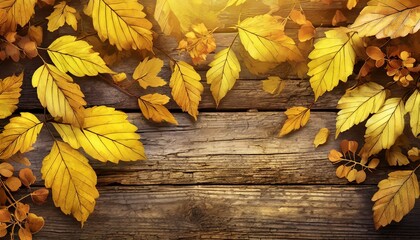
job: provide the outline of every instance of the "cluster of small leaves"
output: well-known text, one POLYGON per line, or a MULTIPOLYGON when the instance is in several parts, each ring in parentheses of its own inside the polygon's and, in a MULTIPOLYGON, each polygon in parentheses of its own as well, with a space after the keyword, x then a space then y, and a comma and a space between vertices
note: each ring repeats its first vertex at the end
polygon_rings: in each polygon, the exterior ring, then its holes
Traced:
MULTIPOLYGON (((31 169, 26 167, 19 170, 18 177, 14 176, 15 169, 13 165, 7 162, 1 162, 0 167, 0 237, 5 237, 9 232, 10 239, 14 239, 17 234, 20 240, 32 240, 32 235, 40 231, 44 225, 44 218, 35 214, 30 212, 30 205, 23 202, 26 198, 31 197, 33 202, 36 204, 43 204, 47 199, 49 192, 47 189, 43 188, 38 189, 18 199, 15 198, 16 194, 15 194, 23 185, 29 189, 31 185, 35 183, 36 179, 31 169)), ((17 156, 12 160, 28 165, 30 164, 29 160, 21 156, 17 156)))

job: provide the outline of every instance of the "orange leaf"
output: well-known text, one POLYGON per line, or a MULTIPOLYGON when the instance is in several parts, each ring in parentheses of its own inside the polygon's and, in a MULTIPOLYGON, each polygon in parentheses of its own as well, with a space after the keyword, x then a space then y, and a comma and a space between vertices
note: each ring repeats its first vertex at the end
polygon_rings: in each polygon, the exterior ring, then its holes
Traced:
POLYGON ((30 168, 24 168, 19 171, 19 177, 23 185, 26 185, 24 186, 28 187, 36 181, 36 177, 35 176, 30 168))
POLYGON ((332 24, 333 26, 337 26, 338 24, 339 23, 348 21, 347 20, 347 19, 343 13, 339 10, 336 10, 336 12, 332 20, 332 24))

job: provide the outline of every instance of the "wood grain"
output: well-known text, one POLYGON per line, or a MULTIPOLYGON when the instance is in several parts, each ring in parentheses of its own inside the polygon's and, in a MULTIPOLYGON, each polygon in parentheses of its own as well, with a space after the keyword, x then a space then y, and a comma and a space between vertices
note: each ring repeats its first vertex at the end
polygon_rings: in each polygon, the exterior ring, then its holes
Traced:
POLYGON ((125 187, 103 187, 99 189, 101 195, 98 201, 95 211, 81 230, 78 223, 69 216, 65 217, 50 203, 46 206, 30 208, 36 213, 45 217, 46 226, 34 239, 78 239, 82 240, 143 239, 402 239, 418 237, 418 220, 420 216, 420 209, 417 205, 400 223, 393 224, 379 231, 374 231, 371 214, 372 203, 370 198, 377 187, 367 186, 284 186, 280 185, 262 186, 253 186, 243 185, 237 186, 215 185, 209 186, 198 185, 194 186, 147 186, 125 187))

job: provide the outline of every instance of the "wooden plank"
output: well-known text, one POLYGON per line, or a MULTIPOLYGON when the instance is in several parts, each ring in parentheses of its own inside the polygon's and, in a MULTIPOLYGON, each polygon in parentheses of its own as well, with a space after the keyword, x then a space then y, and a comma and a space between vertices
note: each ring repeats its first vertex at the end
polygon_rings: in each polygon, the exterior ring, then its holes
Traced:
POLYGON ((371 213, 372 202, 369 200, 377 188, 372 186, 223 186, 148 186, 126 187, 100 187, 100 196, 95 211, 81 230, 78 223, 69 216, 64 216, 50 201, 46 206, 33 206, 30 210, 46 218, 46 225, 40 233, 36 234, 34 239, 175 239, 320 239, 399 239, 411 237, 417 238, 420 234, 418 225, 420 217, 420 209, 418 205, 399 223, 394 223, 379 231, 374 231, 371 213))
MULTIPOLYGON (((335 166, 330 163, 327 158, 328 152, 334 148, 338 148, 339 141, 334 141, 332 131, 328 144, 315 149, 312 141, 319 128, 335 126, 335 114, 328 112, 312 113, 311 120, 305 128, 284 138, 278 138, 277 135, 280 125, 285 118, 283 112, 246 112, 236 113, 202 113, 197 122, 192 122, 189 116, 185 114, 175 114, 180 126, 155 125, 144 121, 139 114, 129 114, 130 120, 139 128, 148 158, 146 161, 115 164, 110 163, 104 164, 94 160, 90 161, 99 175, 98 181, 100 185, 116 184, 131 185, 180 184, 332 184, 347 184, 347 180, 339 179, 335 176, 335 166)), ((42 159, 47 155, 52 143, 51 137, 44 131, 37 142, 34 150, 27 155, 32 160, 34 172, 40 180, 39 171, 42 159)), ((382 169, 368 174, 367 184, 375 184, 381 179, 385 178, 387 172, 382 169)), ((362 139, 362 133, 356 139, 362 139)))

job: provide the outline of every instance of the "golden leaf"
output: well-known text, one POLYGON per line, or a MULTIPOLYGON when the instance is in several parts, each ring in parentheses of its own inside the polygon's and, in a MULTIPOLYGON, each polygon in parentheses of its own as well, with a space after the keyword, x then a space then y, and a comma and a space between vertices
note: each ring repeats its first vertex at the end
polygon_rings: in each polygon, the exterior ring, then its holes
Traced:
POLYGON ((97 183, 97 177, 95 172, 89 164, 88 159, 68 144, 60 141, 55 141, 50 153, 43 160, 41 169, 42 177, 45 181, 45 186, 52 189, 52 196, 55 206, 60 207, 63 213, 67 214, 71 214, 79 221, 83 224, 87 219, 89 214, 93 212, 96 203, 95 199, 99 197, 99 193, 95 186, 97 183))
POLYGON ((408 158, 412 161, 414 162, 420 160, 420 150, 416 147, 412 147, 412 148, 408 150, 407 155, 408 153, 408 158))
POLYGON ((222 11, 227 8, 231 6, 238 6, 245 3, 248 0, 228 0, 228 2, 227 2, 225 7, 220 11, 222 11))
POLYGON ((295 130, 297 130, 306 125, 309 120, 310 116, 310 109, 305 107, 297 106, 299 107, 294 107, 290 108, 285 111, 285 115, 287 116, 287 119, 283 125, 279 133, 280 138, 281 137, 295 130))
POLYGON ((32 235, 29 229, 27 228, 20 228, 18 231, 19 240, 32 240, 32 235))
POLYGON ((0 119, 3 119, 10 116, 17 108, 17 104, 19 103, 19 98, 21 95, 20 93, 22 89, 21 88, 23 81, 23 73, 22 73, 17 76, 13 75, 2 80, 0 78, 0 119))
POLYGON ((359 0, 348 0, 347 3, 347 8, 350 10, 356 6, 358 1, 359 0))
POLYGON ((87 105, 83 98, 84 96, 80 89, 79 85, 73 83, 73 79, 68 75, 62 72, 54 66, 49 64, 44 64, 35 71, 32 77, 32 85, 37 88, 38 97, 43 107, 46 107, 53 117, 62 117, 63 122, 78 126, 83 126, 83 106, 87 105))
POLYGON ((81 77, 86 75, 91 76, 95 76, 99 73, 115 73, 107 67, 104 61, 97 52, 93 51, 91 46, 88 42, 81 40, 77 40, 75 36, 66 35, 56 39, 47 49, 47 51, 51 59, 58 69, 63 72, 69 72, 76 76, 81 77))
POLYGON ((135 70, 133 74, 133 79, 139 82, 140 86, 145 89, 150 86, 151 87, 158 87, 166 85, 166 83, 161 77, 157 76, 161 70, 164 64, 162 60, 158 58, 154 58, 150 59, 147 56, 143 61, 139 63, 135 70))
POLYGON ((410 124, 412 132, 417 138, 420 133, 420 92, 416 89, 411 96, 410 96, 405 105, 406 110, 409 112, 410 116, 410 124))
POLYGON ((241 42, 250 55, 255 59, 265 62, 304 61, 303 57, 292 38, 285 35, 284 30, 284 25, 276 18, 270 15, 260 15, 258 16, 248 18, 239 23, 238 30, 241 42))
POLYGON ((172 89, 171 93, 175 102, 180 106, 182 110, 188 112, 196 121, 197 119, 199 102, 201 101, 201 95, 204 89, 202 84, 200 83, 201 77, 194 69, 192 66, 185 62, 181 61, 174 63, 172 75, 170 79, 170 86, 172 89))
POLYGON ((368 82, 355 88, 347 91, 341 98, 338 103, 337 108, 341 110, 337 113, 336 130, 336 139, 341 131, 343 132, 349 129, 353 126, 358 124, 362 122, 368 118, 369 114, 374 113, 378 111, 385 101, 386 95, 386 90, 380 85, 376 83, 372 82, 368 82))
POLYGON ((307 21, 306 17, 303 12, 295 9, 292 9, 290 13, 290 19, 294 22, 300 25, 302 25, 306 23, 307 21))
POLYGON ((123 112, 117 111, 113 108, 102 106, 89 108, 84 110, 85 119, 84 124, 82 129, 77 127, 71 126, 67 124, 53 123, 54 127, 59 133, 64 141, 70 144, 70 146, 76 149, 82 147, 86 153, 96 159, 104 162, 109 161, 116 163, 121 160, 124 161, 133 161, 146 159, 142 143, 139 141, 140 135, 136 132, 138 128, 127 120, 128 116, 123 112))
POLYGON ((403 154, 401 150, 401 147, 395 144, 386 150, 385 156, 387 161, 390 166, 399 166, 406 165, 410 163, 406 155, 403 154))
POLYGON ((146 15, 143 11, 143 6, 136 0, 127 0, 123 1, 117 0, 90 0, 85 10, 86 14, 92 17, 94 29, 98 32, 98 35, 102 41, 108 39, 111 45, 115 45, 120 50, 141 49, 152 50, 153 43, 152 42, 153 38, 151 29, 152 27, 152 23, 146 19, 146 15))
POLYGON ((310 21, 306 21, 306 23, 302 25, 301 26, 298 32, 298 38, 300 42, 304 42, 313 39, 316 33, 316 30, 312 23, 310 21))
POLYGON ((213 36, 213 31, 209 31, 203 23, 192 25, 191 27, 193 31, 191 31, 185 34, 186 39, 182 39, 179 43, 178 48, 183 51, 187 51, 190 55, 194 64, 196 65, 201 63, 207 59, 207 55, 212 52, 216 49, 216 44, 215 39, 213 36))
POLYGON ((325 32, 326 37, 321 39, 314 45, 315 49, 308 55, 311 60, 308 64, 309 69, 308 76, 311 76, 310 81, 311 86, 315 94, 315 100, 316 100, 327 91, 330 91, 337 86, 340 80, 346 82, 348 77, 352 74, 356 58, 356 48, 362 47, 362 41, 356 33, 349 33, 349 35, 343 27, 325 32))
POLYGON ((328 139, 329 133, 329 129, 327 128, 321 128, 316 135, 313 143, 314 143, 315 148, 319 147, 318 146, 326 143, 328 139))
POLYGON ((43 123, 38 120, 34 115, 30 113, 22 112, 21 116, 12 118, 8 124, 4 127, 4 131, 0 135, 0 159, 7 159, 11 157, 18 152, 23 153, 27 152, 32 149, 32 146, 35 142, 39 133, 42 129, 43 123))
POLYGON ((379 190, 373 195, 372 199, 375 203, 373 207, 373 216, 376 230, 383 226, 390 224, 392 220, 398 222, 414 208, 415 201, 419 196, 419 186, 417 178, 414 171, 407 170, 405 171, 395 171, 388 174, 388 179, 385 179, 379 182, 378 186, 379 190))
POLYGON ((43 40, 43 30, 41 26, 35 26, 33 25, 28 28, 28 36, 30 39, 31 40, 35 42, 37 46, 40 46, 43 40))
POLYGON ((27 223, 31 233, 36 233, 40 231, 43 227, 45 223, 44 218, 36 215, 37 214, 31 213, 29 213, 27 219, 27 223))
POLYGON ((385 104, 381 107, 377 113, 370 117, 366 124, 365 142, 366 142, 361 151, 362 156, 370 156, 379 152, 383 149, 389 149, 395 142, 399 136, 403 133, 404 125, 404 116, 406 112, 404 106, 403 102, 401 98, 391 98, 386 100, 385 104))
POLYGON ((168 103, 170 99, 168 96, 156 93, 154 94, 148 94, 141 97, 138 101, 138 103, 142 112, 142 113, 146 119, 152 120, 159 123, 162 122, 166 122, 178 125, 178 123, 174 117, 168 110, 167 108, 162 105, 164 105, 168 103))
POLYGON ((273 69, 279 65, 279 63, 264 62, 260 61, 259 61, 250 56, 250 54, 245 50, 243 46, 240 46, 240 56, 242 57, 241 62, 243 62, 250 73, 251 73, 255 75, 262 75, 273 69))
POLYGON ((72 27, 76 32, 77 30, 77 26, 76 11, 77 10, 72 7, 68 6, 66 2, 64 1, 63 1, 58 4, 54 6, 54 11, 47 17, 46 18, 48 21, 48 31, 53 32, 55 31, 61 27, 66 23, 72 27))
POLYGON ((277 76, 269 76, 267 80, 263 80, 263 90, 266 92, 276 96, 279 96, 285 87, 285 82, 277 76))
POLYGON ((420 29, 420 3, 415 0, 370 0, 367 5, 360 13, 353 24, 350 26, 350 30, 358 32, 360 37, 372 36, 376 36, 376 38, 384 38, 388 37, 392 38, 403 37, 409 34, 412 34, 416 32, 420 29))
POLYGON ((17 25, 24 26, 27 24, 34 13, 35 3, 36 5, 37 0, 2 0, 0 3, 0 11, 3 10, 5 15, 3 24, 0 21, 0 35, 4 34, 7 32, 13 32, 17 30, 17 25))
POLYGON ((214 60, 209 64, 210 68, 206 73, 207 83, 211 85, 210 89, 215 100, 217 107, 220 102, 233 87, 239 77, 239 74, 241 70, 240 64, 238 59, 233 51, 232 47, 229 47, 220 51, 214 56, 214 60))

